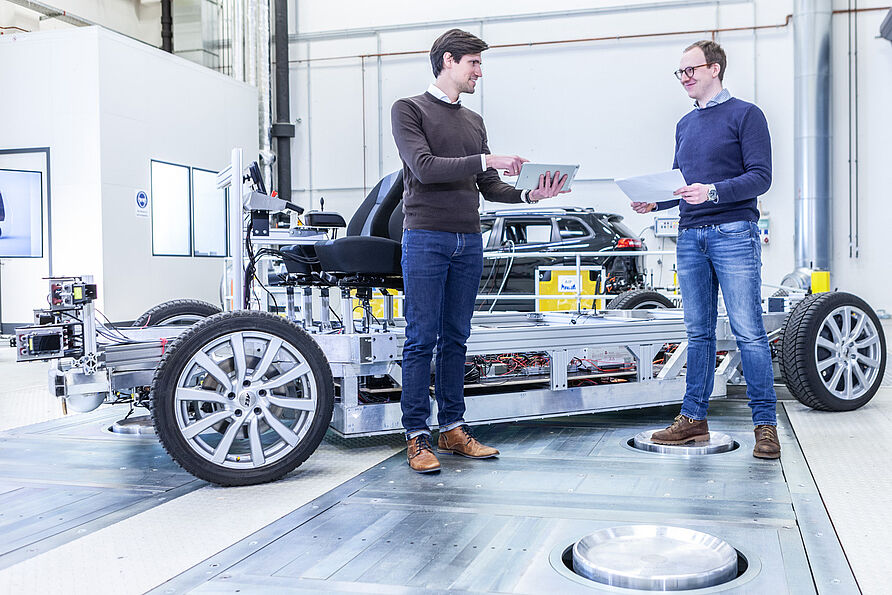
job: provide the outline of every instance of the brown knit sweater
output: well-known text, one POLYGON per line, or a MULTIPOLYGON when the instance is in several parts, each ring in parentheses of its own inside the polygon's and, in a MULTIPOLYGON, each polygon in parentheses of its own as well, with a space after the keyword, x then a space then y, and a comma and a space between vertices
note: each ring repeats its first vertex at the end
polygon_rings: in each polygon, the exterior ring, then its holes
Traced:
POLYGON ((488 200, 496 202, 521 203, 521 192, 502 182, 493 167, 482 172, 480 153, 489 154, 486 131, 480 115, 458 104, 449 104, 425 92, 421 95, 397 100, 392 107, 391 119, 394 139, 403 163, 404 181, 403 209, 405 214, 404 225, 405 229, 420 229, 461 233, 480 233, 478 209, 480 192, 488 200))

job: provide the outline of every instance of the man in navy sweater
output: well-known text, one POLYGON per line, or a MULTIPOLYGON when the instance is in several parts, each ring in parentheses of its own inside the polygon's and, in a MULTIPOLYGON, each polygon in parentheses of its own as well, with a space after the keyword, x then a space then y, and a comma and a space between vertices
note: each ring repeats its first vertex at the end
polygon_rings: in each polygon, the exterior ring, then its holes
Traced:
POLYGON ((651 435, 654 443, 679 444, 709 440, 707 413, 709 397, 713 389, 716 348, 717 294, 720 286, 730 323, 739 348, 755 430, 754 457, 773 459, 781 457, 776 428, 776 399, 770 350, 762 319, 761 300, 761 247, 757 225, 758 217, 757 198, 769 189, 771 182, 771 146, 766 118, 757 106, 732 97, 722 84, 726 63, 725 51, 714 41, 698 41, 684 50, 676 76, 694 102, 694 108, 677 123, 674 168, 680 169, 688 185, 674 191, 680 199, 656 203, 631 203, 639 214, 680 206, 679 234, 677 241, 677 263, 688 342, 686 388, 682 409, 672 425, 651 435))

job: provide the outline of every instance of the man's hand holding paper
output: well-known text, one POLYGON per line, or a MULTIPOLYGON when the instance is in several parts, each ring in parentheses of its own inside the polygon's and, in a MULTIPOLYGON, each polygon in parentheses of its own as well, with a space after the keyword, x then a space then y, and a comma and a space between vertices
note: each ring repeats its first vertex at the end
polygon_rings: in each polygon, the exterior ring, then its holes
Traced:
POLYGON ((614 180, 618 187, 629 197, 636 212, 645 213, 655 208, 655 202, 669 200, 687 185, 686 181, 679 170, 674 169, 668 171, 614 180))

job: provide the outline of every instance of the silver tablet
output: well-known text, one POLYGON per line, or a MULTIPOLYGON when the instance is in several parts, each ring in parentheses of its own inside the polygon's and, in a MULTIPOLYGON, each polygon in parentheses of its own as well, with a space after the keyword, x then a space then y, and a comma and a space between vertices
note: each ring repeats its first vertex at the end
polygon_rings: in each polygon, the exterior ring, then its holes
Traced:
POLYGON ((523 164, 519 175, 515 183, 515 188, 522 190, 532 190, 538 188, 540 175, 544 175, 549 172, 552 176, 556 172, 560 172, 561 176, 568 175, 567 179, 561 191, 566 191, 570 189, 580 165, 556 164, 543 164, 528 162, 523 164))

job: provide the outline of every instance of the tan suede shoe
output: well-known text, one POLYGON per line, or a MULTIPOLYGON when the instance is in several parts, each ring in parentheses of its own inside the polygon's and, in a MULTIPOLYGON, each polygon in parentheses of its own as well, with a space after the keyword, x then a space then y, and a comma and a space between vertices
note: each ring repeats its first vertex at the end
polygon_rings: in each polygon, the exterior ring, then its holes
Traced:
POLYGON ((428 473, 435 472, 440 470, 440 463, 433 451, 432 447, 431 436, 423 433, 407 441, 407 457, 409 466, 415 471, 419 473, 428 473))
POLYGON ((768 459, 776 459, 781 457, 781 450, 777 433, 776 427, 771 425, 759 425, 754 428, 755 439, 756 441, 753 453, 753 457, 768 459))
POLYGON ((708 425, 706 420, 695 420, 683 415, 678 415, 672 425, 665 429, 654 432, 651 437, 651 441, 657 444, 671 445, 684 444, 692 442, 705 442, 709 440, 709 434, 708 425))
POLYGON ((455 454, 477 459, 490 458, 499 455, 499 451, 494 448, 486 446, 479 442, 473 435, 467 425, 462 425, 451 430, 439 433, 438 446, 438 452, 455 454))

